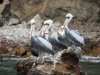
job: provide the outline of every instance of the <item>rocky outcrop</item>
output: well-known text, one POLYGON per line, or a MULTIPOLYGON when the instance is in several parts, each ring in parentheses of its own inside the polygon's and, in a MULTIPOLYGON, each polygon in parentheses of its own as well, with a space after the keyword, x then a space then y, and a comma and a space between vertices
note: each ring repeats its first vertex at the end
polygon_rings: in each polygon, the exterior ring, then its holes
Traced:
MULTIPOLYGON (((15 71, 16 69, 18 73, 26 73, 28 75, 73 75, 71 74, 76 75, 86 75, 85 72, 82 71, 82 69, 79 64, 79 57, 77 55, 81 53, 77 53, 73 51, 75 50, 65 50, 60 52, 56 54, 54 55, 56 56, 44 56, 44 57, 37 60, 35 59, 38 59, 34 57, 30 57, 18 60, 15 64, 14 67, 15 71)), ((78 49, 75 51, 80 51, 80 50, 79 48, 75 48, 78 49)))

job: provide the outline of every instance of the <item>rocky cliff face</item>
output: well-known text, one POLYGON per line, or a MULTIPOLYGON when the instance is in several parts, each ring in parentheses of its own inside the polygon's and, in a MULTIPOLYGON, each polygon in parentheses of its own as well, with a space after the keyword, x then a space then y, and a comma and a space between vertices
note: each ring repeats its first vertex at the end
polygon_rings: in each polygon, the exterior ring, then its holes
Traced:
POLYGON ((52 20, 63 22, 65 18, 65 15, 68 13, 72 13, 74 15, 74 19, 73 23, 77 23, 78 25, 78 22, 82 24, 89 22, 96 22, 96 23, 100 21, 100 1, 96 0, 83 0, 85 1, 81 0, 62 0, 64 1, 60 0, 23 0, 25 1, 20 0, 16 1, 17 0, 12 0, 10 1, 11 7, 11 12, 15 14, 18 13, 19 13, 20 16, 22 20, 27 20, 38 13, 42 15, 40 16, 44 16, 42 17, 43 19, 47 18, 45 19, 49 18, 54 19, 52 20))
MULTIPOLYGON (((52 19, 56 21, 58 21, 63 22, 65 18, 65 16, 67 13, 71 13, 75 16, 74 17, 73 23, 78 24, 79 24, 79 23, 83 25, 83 24, 87 24, 87 22, 91 22, 94 23, 92 22, 98 23, 100 20, 100 1, 98 0, 83 0, 85 1, 81 0, 62 0, 64 1, 60 0, 16 0, 18 1, 14 0, 3 0, 3 3, 0 5, 6 7, 4 6, 6 1, 6 4, 10 2, 10 8, 9 6, 10 10, 5 12, 10 12, 15 15, 19 16, 21 20, 28 20, 32 18, 32 17, 38 13, 39 14, 41 14, 42 18, 45 19, 51 18, 52 19)), ((1 8, 3 9, 3 7, 0 7, 1 8)), ((2 11, 1 9, 0 11, 2 11)))

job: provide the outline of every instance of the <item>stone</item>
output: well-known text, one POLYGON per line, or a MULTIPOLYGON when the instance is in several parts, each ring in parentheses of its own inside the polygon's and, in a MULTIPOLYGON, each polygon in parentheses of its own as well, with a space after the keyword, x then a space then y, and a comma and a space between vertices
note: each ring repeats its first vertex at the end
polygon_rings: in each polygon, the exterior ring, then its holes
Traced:
POLYGON ((81 67, 79 65, 79 58, 76 53, 72 50, 73 51, 69 50, 67 52, 67 49, 63 51, 62 51, 59 56, 59 53, 55 54, 60 57, 60 59, 55 56, 56 57, 52 56, 45 56, 37 60, 37 57, 36 59, 33 55, 33 57, 27 57, 29 58, 20 59, 18 62, 17 60, 14 66, 14 69, 18 71, 16 72, 25 73, 28 75, 35 75, 33 74, 38 75, 82 75, 80 74, 86 75, 85 72, 83 72, 81 67), (39 63, 36 62, 39 61, 39 63), (29 68, 26 67, 29 66, 29 68), (43 62, 40 62, 41 61, 43 62), (23 66, 24 65, 26 66, 23 66))
POLYGON ((11 18, 8 25, 15 25, 19 23, 20 21, 16 18, 11 18))

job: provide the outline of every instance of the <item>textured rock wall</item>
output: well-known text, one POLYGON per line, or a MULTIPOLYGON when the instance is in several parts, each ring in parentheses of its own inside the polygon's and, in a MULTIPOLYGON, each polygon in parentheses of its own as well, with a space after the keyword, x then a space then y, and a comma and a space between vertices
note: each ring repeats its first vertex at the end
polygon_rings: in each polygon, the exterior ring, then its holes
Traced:
POLYGON ((73 14, 74 16, 74 21, 72 22, 82 22, 80 23, 89 22, 95 22, 99 21, 99 17, 100 13, 99 15, 100 7, 98 3, 100 2, 93 2, 93 0, 88 0, 90 1, 86 0, 65 0, 61 1, 63 0, 58 0, 54 2, 54 0, 50 0, 48 3, 48 5, 45 12, 44 12, 46 16, 48 16, 52 18, 53 18, 57 17, 61 19, 58 20, 60 20, 62 19, 58 16, 61 16, 64 21, 64 18, 67 12, 68 14, 69 12, 73 14), (49 14, 48 12, 49 10, 49 14))
POLYGON ((21 0, 15 1, 17 0, 12 0, 10 4, 11 4, 11 9, 12 13, 16 14, 17 13, 18 15, 18 12, 22 20, 27 20, 38 13, 41 14, 41 15, 43 19, 52 18, 52 19, 58 21, 56 20, 63 22, 65 18, 65 15, 68 13, 72 13, 74 15, 74 19, 73 23, 78 23, 78 22, 82 24, 89 22, 99 22, 100 20, 100 1, 96 0, 23 0, 25 1, 21 0))
POLYGON ((68 13, 72 13, 74 16, 74 18, 72 22, 74 24, 79 24, 83 25, 89 23, 99 23, 100 21, 100 1, 98 0, 19 0, 15 1, 17 0, 3 0, 3 2, 4 3, 0 4, 1 11, 0 9, 1 16, 5 14, 2 14, 3 8, 4 10, 5 5, 9 4, 9 1, 10 1, 10 4, 9 8, 5 8, 8 9, 10 8, 10 10, 6 10, 5 12, 11 12, 11 14, 16 15, 19 17, 20 17, 21 20, 23 20, 27 21, 37 14, 41 14, 41 15, 44 20, 50 18, 54 20, 55 21, 60 21, 62 23, 64 22, 65 16, 68 13))

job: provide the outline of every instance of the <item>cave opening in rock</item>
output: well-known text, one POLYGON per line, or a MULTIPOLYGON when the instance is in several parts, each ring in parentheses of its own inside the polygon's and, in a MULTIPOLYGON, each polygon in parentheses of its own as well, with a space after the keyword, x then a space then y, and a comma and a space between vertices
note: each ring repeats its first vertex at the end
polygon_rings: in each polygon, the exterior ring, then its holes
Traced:
POLYGON ((0 4, 4 3, 3 2, 3 0, 0 0, 0 4))

